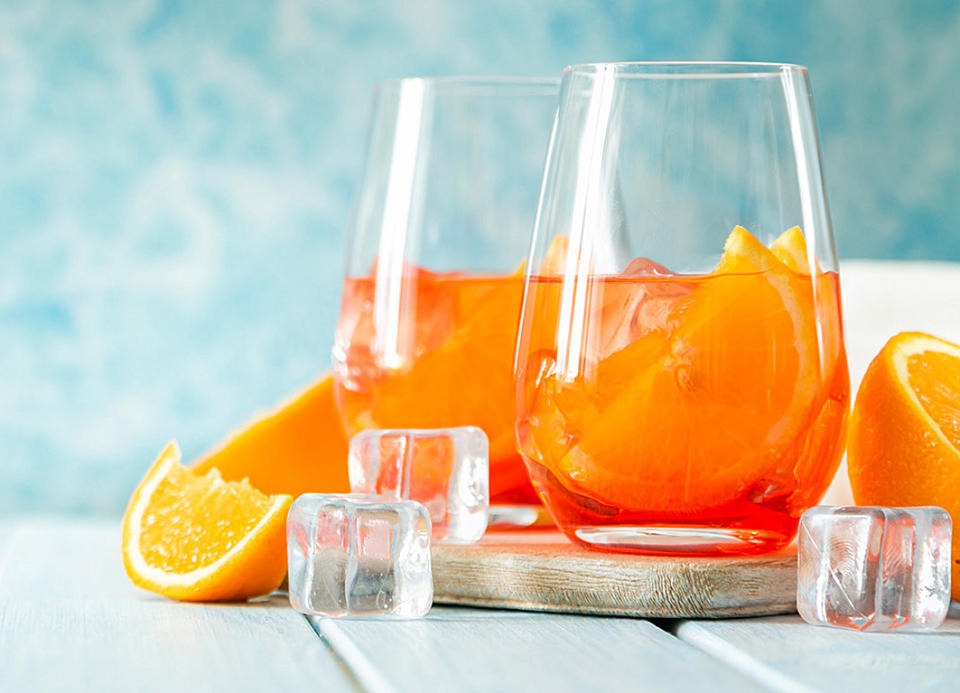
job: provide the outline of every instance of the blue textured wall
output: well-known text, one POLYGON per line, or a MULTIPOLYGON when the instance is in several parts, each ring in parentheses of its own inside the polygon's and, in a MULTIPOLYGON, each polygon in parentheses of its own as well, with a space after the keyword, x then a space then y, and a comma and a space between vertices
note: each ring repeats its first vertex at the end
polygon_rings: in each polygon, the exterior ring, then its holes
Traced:
POLYGON ((369 96, 377 80, 411 74, 556 74, 568 62, 631 59, 728 59, 800 62, 811 68, 839 252, 844 257, 960 258, 960 2, 700 2, 695 0, 547 3, 519 3, 512 0, 328 2, 305 0, 210 2, 0 0, 0 512, 55 509, 118 512, 139 476, 167 438, 178 436, 188 458, 213 443, 228 429, 308 381, 327 366, 341 271, 341 250, 352 189, 360 161, 369 96))

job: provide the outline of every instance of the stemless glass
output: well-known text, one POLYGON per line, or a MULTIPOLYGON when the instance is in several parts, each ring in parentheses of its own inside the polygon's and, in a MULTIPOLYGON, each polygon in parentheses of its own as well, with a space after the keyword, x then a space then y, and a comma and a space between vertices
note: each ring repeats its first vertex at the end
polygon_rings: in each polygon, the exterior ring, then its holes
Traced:
POLYGON ((528 266, 516 365, 518 443, 539 494, 560 527, 575 541, 607 550, 685 554, 750 553, 774 550, 794 538, 800 513, 818 501, 837 470, 849 404, 849 380, 843 341, 838 276, 806 70, 795 65, 710 63, 618 63, 575 66, 565 69, 528 266))
POLYGON ((559 79, 465 78, 412 78, 382 84, 375 93, 366 162, 355 201, 342 303, 333 352, 337 402, 348 435, 370 428, 432 428, 471 425, 481 427, 489 437, 492 520, 521 525, 537 522, 539 503, 515 444, 513 363, 523 286, 523 273, 551 127, 555 113, 559 79))

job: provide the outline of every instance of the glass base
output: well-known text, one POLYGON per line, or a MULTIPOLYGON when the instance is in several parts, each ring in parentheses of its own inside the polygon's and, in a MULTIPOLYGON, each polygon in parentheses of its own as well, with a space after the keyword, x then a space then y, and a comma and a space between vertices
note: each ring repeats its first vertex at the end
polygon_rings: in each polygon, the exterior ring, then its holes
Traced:
POLYGON ((488 528, 494 530, 541 529, 554 526, 553 522, 546 510, 540 505, 526 505, 522 504, 512 505, 492 504, 489 509, 488 520, 488 528))
POLYGON ((589 547, 607 551, 675 555, 693 555, 748 554, 769 552, 780 548, 789 542, 782 533, 738 528, 697 527, 683 526, 653 526, 632 525, 628 526, 605 526, 579 527, 573 531, 572 538, 589 547))

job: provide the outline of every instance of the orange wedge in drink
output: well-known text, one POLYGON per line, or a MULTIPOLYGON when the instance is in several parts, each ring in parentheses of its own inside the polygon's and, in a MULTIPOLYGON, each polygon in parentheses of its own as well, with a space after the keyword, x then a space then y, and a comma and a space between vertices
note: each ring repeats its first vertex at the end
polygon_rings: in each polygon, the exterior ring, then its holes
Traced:
POLYGON ((569 247, 569 236, 564 234, 554 237, 540 266, 539 274, 546 276, 563 276, 569 247))
POLYGON ((809 260, 806 248, 806 240, 799 226, 794 226, 781 234, 770 246, 770 251, 788 268, 800 274, 810 274, 809 260))
MULTIPOLYGON (((956 522, 960 515, 960 346, 927 334, 905 331, 890 339, 867 369, 858 392, 850 425, 847 451, 848 471, 855 500, 860 505, 915 506, 935 505, 945 508, 956 522)), ((952 599, 960 599, 960 532, 955 527, 953 535, 952 599)))
POLYGON ((417 283, 417 292, 431 292, 442 288, 457 296, 454 328, 437 347, 424 350, 404 371, 391 373, 377 383, 373 397, 359 405, 370 408, 356 415, 348 404, 347 420, 352 419, 356 428, 436 428, 460 426, 479 426, 489 437, 491 495, 530 485, 516 450, 514 438, 513 379, 513 360, 523 282, 522 273, 492 277, 434 278, 426 274, 417 283))
MULTIPOLYGON (((564 456, 544 455, 545 464, 556 463, 555 476, 572 482, 572 490, 614 507, 664 513, 691 513, 731 501, 761 479, 789 450, 807 426, 816 406, 820 377, 817 333, 810 276, 800 276, 741 226, 730 233, 722 259, 713 273, 699 277, 655 276, 643 279, 643 290, 674 297, 672 307, 658 309, 648 329, 639 338, 600 361, 583 383, 558 380, 549 401, 560 410, 567 429, 576 432, 576 442, 564 456)), ((783 243, 792 251, 797 238, 783 243)))
POLYGON ((288 495, 264 495, 245 482, 225 482, 214 468, 202 476, 182 466, 178 446, 171 442, 161 453, 131 497, 122 523, 122 551, 126 573, 136 585, 161 595, 187 601, 242 600, 270 593, 281 584, 287 570, 285 531, 286 516, 293 499, 288 495))

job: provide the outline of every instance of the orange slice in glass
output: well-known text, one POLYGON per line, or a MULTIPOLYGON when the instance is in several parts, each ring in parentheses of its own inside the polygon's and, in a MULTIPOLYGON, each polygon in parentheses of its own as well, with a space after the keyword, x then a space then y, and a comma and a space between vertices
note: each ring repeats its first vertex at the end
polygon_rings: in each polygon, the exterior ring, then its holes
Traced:
POLYGON ((781 234, 770 246, 770 251, 787 267, 795 272, 802 274, 810 274, 810 269, 805 238, 800 227, 794 226, 781 234))
MULTIPOLYGON (((819 385, 817 335, 809 280, 791 271, 745 229, 736 227, 726 242, 724 255, 714 273, 701 277, 676 279, 695 288, 677 300, 667 321, 660 317, 660 326, 599 363, 594 380, 584 383, 580 398, 591 398, 593 409, 573 404, 566 420, 579 424, 579 440, 558 463, 557 477, 570 480, 574 491, 622 509, 674 513, 694 512, 734 500, 764 475, 795 440, 809 420, 819 385)), ((576 391, 578 383, 565 383, 556 387, 576 391)), ((569 406, 561 395, 555 399, 559 408, 569 406)))
POLYGON ((463 320, 442 345, 419 356, 407 371, 389 375, 378 385, 369 421, 362 421, 364 427, 395 428, 431 428, 461 426, 479 426, 489 437, 491 469, 491 495, 508 490, 518 483, 525 483, 525 471, 517 456, 514 437, 513 378, 513 360, 523 281, 522 276, 516 274, 492 278, 466 278, 459 280, 463 320))

